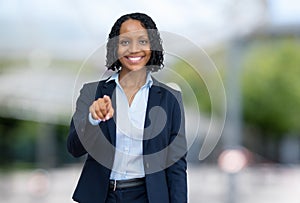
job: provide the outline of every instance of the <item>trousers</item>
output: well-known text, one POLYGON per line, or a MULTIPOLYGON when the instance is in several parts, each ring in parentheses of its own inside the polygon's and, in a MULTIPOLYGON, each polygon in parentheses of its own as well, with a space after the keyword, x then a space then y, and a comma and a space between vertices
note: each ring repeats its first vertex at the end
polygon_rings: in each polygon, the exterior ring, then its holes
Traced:
POLYGON ((118 189, 114 191, 112 190, 109 191, 106 201, 106 203, 148 203, 148 201, 146 189, 145 185, 140 185, 142 186, 131 187, 122 189, 118 189))

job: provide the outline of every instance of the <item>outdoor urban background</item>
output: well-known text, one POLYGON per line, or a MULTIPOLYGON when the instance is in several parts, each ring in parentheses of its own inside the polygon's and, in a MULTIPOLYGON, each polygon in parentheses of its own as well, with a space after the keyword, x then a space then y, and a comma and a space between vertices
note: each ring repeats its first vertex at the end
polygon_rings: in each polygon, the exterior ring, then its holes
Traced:
POLYGON ((83 83, 105 78, 109 73, 105 71, 105 44, 111 27, 117 18, 126 13, 139 11, 149 14, 157 24, 166 47, 166 68, 154 76, 182 90, 186 112, 187 126, 187 136, 189 145, 188 164, 189 203, 232 203, 300 203, 300 21, 300 3, 296 0, 217 0, 153 1, 47 0, 0 0, 0 202, 13 203, 45 203, 72 202, 71 197, 80 174, 84 158, 75 159, 68 154, 66 148, 66 139, 75 101, 83 83))

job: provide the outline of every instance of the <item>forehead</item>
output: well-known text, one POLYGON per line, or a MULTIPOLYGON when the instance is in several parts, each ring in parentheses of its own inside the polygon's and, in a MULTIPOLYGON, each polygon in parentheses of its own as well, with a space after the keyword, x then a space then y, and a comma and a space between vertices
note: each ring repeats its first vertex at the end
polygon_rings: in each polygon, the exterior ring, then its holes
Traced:
POLYGON ((148 36, 147 31, 142 25, 140 21, 131 19, 129 19, 122 23, 120 30, 120 37, 122 36, 129 37, 140 36, 144 36, 144 35, 148 36))

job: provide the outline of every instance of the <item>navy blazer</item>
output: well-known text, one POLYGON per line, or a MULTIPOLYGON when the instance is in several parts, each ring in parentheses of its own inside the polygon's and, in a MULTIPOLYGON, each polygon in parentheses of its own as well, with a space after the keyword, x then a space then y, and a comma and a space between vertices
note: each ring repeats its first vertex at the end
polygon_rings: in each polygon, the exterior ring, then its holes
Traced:
MULTIPOLYGON (((146 187, 149 203, 183 203, 187 202, 187 182, 186 167, 187 169, 186 156, 187 148, 186 143, 184 114, 181 93, 159 82, 153 78, 153 85, 150 87, 144 129, 143 150, 143 158, 144 162, 146 187)), ((88 119, 89 107, 95 99, 108 95, 112 98, 112 105, 116 110, 114 92, 116 85, 114 81, 103 80, 103 81, 85 84, 81 90, 76 105, 76 109, 71 122, 67 143, 68 150, 73 156, 77 157, 88 154, 77 186, 73 195, 73 199, 78 202, 85 203, 105 203, 106 198, 109 188, 109 180, 114 158, 116 138, 116 112, 113 118, 96 126, 91 125, 88 119)))

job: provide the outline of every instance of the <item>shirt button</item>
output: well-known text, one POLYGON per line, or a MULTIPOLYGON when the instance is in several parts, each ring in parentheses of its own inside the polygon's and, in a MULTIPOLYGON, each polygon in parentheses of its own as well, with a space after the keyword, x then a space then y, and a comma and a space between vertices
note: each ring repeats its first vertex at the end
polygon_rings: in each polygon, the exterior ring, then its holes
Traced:
POLYGON ((146 168, 149 168, 150 166, 148 162, 146 164, 146 168))

